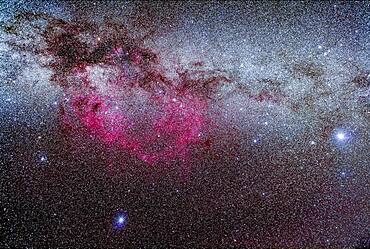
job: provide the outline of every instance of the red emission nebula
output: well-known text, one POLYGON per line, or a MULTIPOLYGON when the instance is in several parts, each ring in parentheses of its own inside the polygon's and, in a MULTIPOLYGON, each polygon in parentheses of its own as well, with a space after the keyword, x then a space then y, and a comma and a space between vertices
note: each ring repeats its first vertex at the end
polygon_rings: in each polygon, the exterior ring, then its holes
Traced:
POLYGON ((232 82, 221 70, 205 70, 202 62, 193 63, 191 69, 184 69, 173 62, 176 73, 174 77, 169 77, 157 53, 143 45, 146 38, 134 38, 123 25, 109 21, 99 25, 92 22, 68 22, 48 15, 34 14, 27 14, 28 21, 46 20, 45 27, 38 34, 42 39, 41 47, 20 47, 23 49, 51 59, 45 66, 52 70, 51 81, 56 82, 63 90, 65 101, 61 104, 59 114, 64 131, 75 135, 93 137, 101 143, 106 144, 106 148, 117 148, 123 150, 150 165, 160 161, 165 162, 175 159, 185 162, 192 145, 198 144, 209 145, 204 139, 204 135, 211 126, 210 118, 207 112, 208 106, 220 84, 232 82), (103 83, 93 76, 95 70, 103 71, 109 77, 103 83), (132 113, 132 104, 136 111, 132 113), (101 84, 105 87, 102 91, 101 84))

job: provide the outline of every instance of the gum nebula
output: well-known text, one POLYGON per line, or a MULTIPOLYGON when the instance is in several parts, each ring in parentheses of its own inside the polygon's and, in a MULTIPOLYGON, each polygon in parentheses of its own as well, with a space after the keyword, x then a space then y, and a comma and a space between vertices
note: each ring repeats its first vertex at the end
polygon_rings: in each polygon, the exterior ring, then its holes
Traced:
POLYGON ((173 63, 175 74, 170 75, 161 64, 160 56, 150 49, 144 46, 144 40, 130 36, 130 32, 123 25, 106 20, 102 24, 78 21, 70 22, 43 14, 22 13, 22 20, 17 19, 13 26, 9 26, 8 31, 14 28, 20 28, 26 23, 39 32, 32 39, 40 39, 40 44, 10 44, 22 50, 35 53, 52 72, 51 80, 63 88, 65 100, 60 107, 60 119, 64 130, 72 134, 84 132, 88 136, 92 136, 104 144, 124 150, 148 164, 171 159, 178 159, 185 161, 191 146, 202 142, 200 137, 205 134, 205 127, 209 126, 207 118, 207 105, 220 85, 231 81, 229 77, 219 70, 204 70, 202 62, 195 62, 191 71, 173 63))

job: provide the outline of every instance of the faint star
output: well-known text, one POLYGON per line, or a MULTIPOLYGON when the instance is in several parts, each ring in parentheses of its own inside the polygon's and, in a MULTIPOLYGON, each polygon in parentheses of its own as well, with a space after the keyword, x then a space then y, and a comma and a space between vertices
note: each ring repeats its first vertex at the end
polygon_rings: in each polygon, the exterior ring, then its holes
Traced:
POLYGON ((344 170, 343 169, 340 173, 340 175, 342 178, 346 178, 348 176, 348 172, 347 172, 344 170))
POLYGON ((42 152, 39 152, 37 155, 37 161, 40 163, 46 163, 48 160, 48 158, 46 154, 42 152))

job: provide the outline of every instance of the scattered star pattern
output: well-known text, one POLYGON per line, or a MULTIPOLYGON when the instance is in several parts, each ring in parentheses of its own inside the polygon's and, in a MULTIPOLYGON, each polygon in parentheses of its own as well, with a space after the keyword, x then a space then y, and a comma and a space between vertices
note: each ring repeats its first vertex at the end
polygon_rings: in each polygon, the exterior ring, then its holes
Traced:
POLYGON ((0 1, 0 91, 1 239, 0 248, 307 248, 370 248, 370 42, 370 5, 367 1, 347 2, 290 1, 286 2, 202 1, 30 1, 0 1))

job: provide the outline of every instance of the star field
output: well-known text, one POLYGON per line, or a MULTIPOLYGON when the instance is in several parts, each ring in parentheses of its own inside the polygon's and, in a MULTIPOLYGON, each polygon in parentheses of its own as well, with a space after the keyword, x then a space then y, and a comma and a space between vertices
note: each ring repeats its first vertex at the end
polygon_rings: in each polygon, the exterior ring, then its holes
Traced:
POLYGON ((370 246, 370 132, 370 6, 368 2, 327 2, 303 1, 281 2, 214 2, 190 1, 186 2, 86 1, 55 2, 0 1, 0 96, 1 234, 0 248, 46 247, 69 248, 322 248, 366 248, 370 246))

